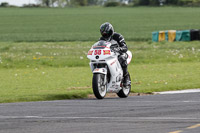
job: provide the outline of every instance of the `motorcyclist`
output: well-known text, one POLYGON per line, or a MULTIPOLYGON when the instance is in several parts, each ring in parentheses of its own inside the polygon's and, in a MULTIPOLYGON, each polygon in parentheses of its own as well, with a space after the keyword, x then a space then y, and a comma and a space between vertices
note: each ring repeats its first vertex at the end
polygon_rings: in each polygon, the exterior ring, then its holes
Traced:
POLYGON ((101 38, 100 36, 100 40, 111 41, 113 40, 117 42, 118 43, 118 47, 115 47, 114 50, 115 51, 120 53, 120 56, 118 58, 119 61, 123 70, 123 75, 124 79, 123 82, 126 87, 129 83, 128 84, 128 79, 129 75, 127 66, 128 66, 127 62, 127 58, 128 58, 126 53, 128 49, 127 45, 126 45, 124 37, 121 34, 114 32, 114 28, 113 27, 109 22, 106 22, 104 23, 100 26, 100 32, 102 36, 101 38))

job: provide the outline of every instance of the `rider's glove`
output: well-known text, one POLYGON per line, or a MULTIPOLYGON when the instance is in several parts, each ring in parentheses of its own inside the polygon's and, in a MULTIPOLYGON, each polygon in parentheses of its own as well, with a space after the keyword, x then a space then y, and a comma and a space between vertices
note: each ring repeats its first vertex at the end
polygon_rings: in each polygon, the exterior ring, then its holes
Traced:
POLYGON ((121 48, 119 47, 112 49, 116 52, 120 52, 121 50, 121 48))

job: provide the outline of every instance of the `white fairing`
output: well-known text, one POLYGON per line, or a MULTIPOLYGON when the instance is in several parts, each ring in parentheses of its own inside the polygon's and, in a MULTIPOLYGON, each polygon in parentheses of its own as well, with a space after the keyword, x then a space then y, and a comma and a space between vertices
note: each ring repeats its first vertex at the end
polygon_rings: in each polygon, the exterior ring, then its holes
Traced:
MULTIPOLYGON (((118 55, 120 54, 113 51, 110 49, 111 43, 109 42, 104 42, 105 45, 101 46, 97 44, 100 42, 96 42, 89 51, 87 57, 89 60, 90 58, 90 66, 93 73, 99 73, 107 75, 108 71, 109 71, 111 75, 110 80, 110 81, 106 83, 107 88, 107 92, 114 92, 116 93, 118 92, 123 88, 121 87, 120 86, 123 76, 123 71, 120 64, 118 60, 118 55), (97 66, 97 64, 107 64, 107 67, 99 68, 94 66, 97 66)), ((132 56, 131 52, 129 51, 127 51, 128 56, 127 60, 128 64, 130 63, 132 56)))
POLYGON ((127 61, 128 64, 130 64, 132 57, 132 53, 129 51, 126 52, 128 56, 127 61))

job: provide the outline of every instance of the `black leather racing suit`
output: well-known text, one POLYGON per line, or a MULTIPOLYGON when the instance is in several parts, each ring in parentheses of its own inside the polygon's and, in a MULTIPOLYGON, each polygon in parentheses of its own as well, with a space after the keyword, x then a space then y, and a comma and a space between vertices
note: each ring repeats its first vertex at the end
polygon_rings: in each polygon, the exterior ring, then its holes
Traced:
POLYGON ((127 54, 124 54, 127 52, 128 48, 125 42, 125 41, 124 37, 120 34, 115 32, 111 37, 109 40, 105 39, 107 38, 101 37, 100 40, 101 40, 110 41, 114 40, 115 41, 118 43, 119 49, 119 50, 121 54, 118 58, 119 61, 122 67, 123 71, 123 76, 126 77, 128 75, 127 64, 128 66, 127 61, 127 54))

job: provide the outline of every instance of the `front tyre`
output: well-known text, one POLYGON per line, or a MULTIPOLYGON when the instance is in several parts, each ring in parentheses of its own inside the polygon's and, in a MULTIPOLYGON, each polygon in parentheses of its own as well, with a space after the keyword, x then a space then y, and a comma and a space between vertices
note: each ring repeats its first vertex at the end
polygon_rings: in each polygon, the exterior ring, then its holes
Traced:
POLYGON ((126 86, 122 85, 122 89, 116 94, 121 98, 127 98, 131 90, 131 79, 129 73, 128 76, 129 85, 126 86))
POLYGON ((105 82, 104 81, 105 75, 103 74, 96 73, 94 74, 93 75, 93 79, 92 84, 93 92, 96 98, 99 99, 103 99, 105 97, 107 89, 106 91, 106 85, 104 85, 105 82))

